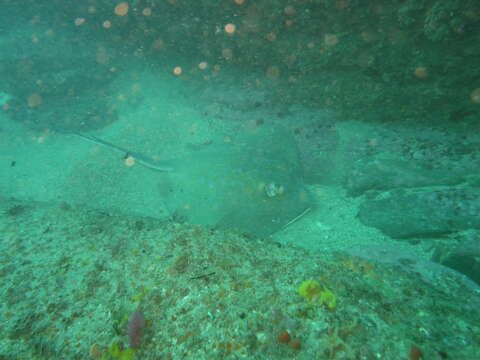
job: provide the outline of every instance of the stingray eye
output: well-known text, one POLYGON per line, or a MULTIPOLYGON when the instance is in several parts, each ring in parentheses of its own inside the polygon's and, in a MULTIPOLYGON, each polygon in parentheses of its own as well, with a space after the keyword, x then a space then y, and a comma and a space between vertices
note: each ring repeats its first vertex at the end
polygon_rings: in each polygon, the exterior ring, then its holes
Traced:
POLYGON ((284 187, 282 186, 280 186, 273 182, 269 183, 265 186, 265 194, 270 198, 275 197, 284 193, 284 187))

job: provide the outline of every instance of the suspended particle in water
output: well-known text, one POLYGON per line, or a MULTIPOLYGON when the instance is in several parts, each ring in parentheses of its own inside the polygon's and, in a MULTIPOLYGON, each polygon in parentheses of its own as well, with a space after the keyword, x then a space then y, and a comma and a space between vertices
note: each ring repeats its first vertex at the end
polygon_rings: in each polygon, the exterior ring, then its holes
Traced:
POLYGON ((122 2, 118 4, 117 4, 114 9, 114 13, 118 16, 123 16, 127 15, 129 10, 129 6, 127 2, 122 2))
POLYGON ((79 26, 85 23, 85 18, 76 18, 74 22, 76 26, 79 26))
POLYGON ((135 158, 131 156, 127 156, 124 160, 124 162, 127 167, 131 167, 131 166, 135 165, 135 158))
POLYGON ((324 42, 326 46, 333 46, 337 44, 339 40, 338 41, 338 37, 334 34, 325 34, 324 38, 324 42))
POLYGON ((177 76, 182 74, 182 68, 179 66, 178 66, 174 68, 173 71, 174 75, 178 75, 177 76))
POLYGON ((473 103, 480 104, 480 88, 477 88, 471 92, 470 97, 473 103))
POLYGON ((230 23, 224 26, 224 29, 226 33, 231 35, 235 33, 236 29, 236 26, 234 24, 230 23))
POLYGON ((293 6, 289 5, 284 8, 284 13, 289 16, 292 16, 296 14, 296 10, 293 6))
POLYGON ((420 66, 415 68, 414 73, 415 77, 419 78, 420 79, 424 79, 428 77, 429 75, 427 68, 423 66, 420 66))
POLYGON ((27 102, 29 107, 34 108, 32 107, 37 107, 41 105, 43 100, 42 99, 41 95, 40 95, 37 93, 33 93, 28 97, 27 102))

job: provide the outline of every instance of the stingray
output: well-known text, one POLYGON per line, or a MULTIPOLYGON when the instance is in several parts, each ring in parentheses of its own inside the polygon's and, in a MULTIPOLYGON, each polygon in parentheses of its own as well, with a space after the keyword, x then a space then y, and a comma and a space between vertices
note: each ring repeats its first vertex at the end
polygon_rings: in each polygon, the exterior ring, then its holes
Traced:
POLYGON ((212 143, 165 164, 157 162, 147 156, 126 149, 90 135, 74 134, 82 139, 105 147, 122 154, 125 157, 132 156, 138 164, 163 173, 159 178, 161 195, 174 219, 238 232, 252 236, 265 237, 283 229, 306 214, 312 207, 311 197, 303 183, 302 171, 295 142, 288 132, 282 129, 266 128, 258 128, 248 133, 238 134, 229 142, 212 143))

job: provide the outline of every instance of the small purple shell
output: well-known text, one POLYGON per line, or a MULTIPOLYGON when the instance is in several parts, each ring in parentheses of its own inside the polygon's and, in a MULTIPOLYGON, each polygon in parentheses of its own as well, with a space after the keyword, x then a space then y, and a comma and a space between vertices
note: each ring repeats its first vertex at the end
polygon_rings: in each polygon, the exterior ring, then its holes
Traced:
POLYGON ((131 314, 129 318, 127 331, 130 342, 130 347, 136 349, 140 347, 141 339, 143 334, 143 330, 146 326, 146 321, 144 315, 138 310, 131 314))

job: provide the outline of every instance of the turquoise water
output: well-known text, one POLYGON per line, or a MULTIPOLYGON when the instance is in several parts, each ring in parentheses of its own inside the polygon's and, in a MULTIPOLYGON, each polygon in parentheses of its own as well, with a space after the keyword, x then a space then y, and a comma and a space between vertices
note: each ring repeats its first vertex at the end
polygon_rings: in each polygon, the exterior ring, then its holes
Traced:
POLYGON ((0 312, 0 359, 368 359, 480 359, 480 82, 480 5, 475 1, 330 1, 166 0, 50 2, 4 0, 0 12, 0 312))

